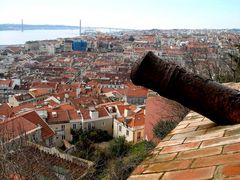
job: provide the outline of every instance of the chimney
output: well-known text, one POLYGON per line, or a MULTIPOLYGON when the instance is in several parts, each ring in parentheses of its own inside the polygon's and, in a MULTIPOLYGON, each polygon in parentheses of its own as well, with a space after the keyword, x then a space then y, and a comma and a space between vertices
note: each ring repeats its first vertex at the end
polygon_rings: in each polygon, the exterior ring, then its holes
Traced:
POLYGON ((97 119, 99 116, 99 112, 95 110, 89 110, 90 115, 91 119, 97 119))
POLYGON ((64 102, 67 102, 69 98, 69 94, 66 93, 64 96, 64 102))
POLYGON ((124 117, 127 117, 131 115, 132 113, 130 109, 126 108, 124 110, 124 117))
POLYGON ((108 109, 109 113, 113 113, 113 108, 112 107, 108 107, 108 109))
POLYGON ((57 112, 52 112, 52 117, 56 118, 57 116, 57 112))
POLYGON ((80 97, 79 96, 81 92, 81 88, 79 87, 77 88, 76 89, 76 97, 80 97))

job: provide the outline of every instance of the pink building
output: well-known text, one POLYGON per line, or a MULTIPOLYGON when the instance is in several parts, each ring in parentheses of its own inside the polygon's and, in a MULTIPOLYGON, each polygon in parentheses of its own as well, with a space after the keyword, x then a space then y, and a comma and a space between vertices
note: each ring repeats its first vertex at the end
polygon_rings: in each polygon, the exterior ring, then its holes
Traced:
POLYGON ((172 101, 160 96, 153 92, 150 92, 146 101, 146 107, 145 126, 145 139, 150 140, 154 140, 155 137, 154 136, 153 129, 154 127, 157 123, 158 122, 162 120, 168 120, 181 121, 185 114, 184 111, 184 107, 178 103, 177 103, 174 101, 172 101))

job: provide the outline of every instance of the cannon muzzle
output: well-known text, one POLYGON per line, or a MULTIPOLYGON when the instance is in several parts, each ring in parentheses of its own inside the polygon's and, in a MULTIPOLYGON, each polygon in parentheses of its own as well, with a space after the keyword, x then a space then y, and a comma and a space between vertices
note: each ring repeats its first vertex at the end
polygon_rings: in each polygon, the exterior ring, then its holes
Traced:
POLYGON ((143 86, 157 92, 162 96, 180 103, 186 107, 195 111, 205 116, 211 120, 218 124, 233 124, 240 123, 240 92, 223 85, 211 80, 203 78, 199 76, 192 73, 188 72, 183 68, 173 63, 164 61, 162 60, 151 52, 148 52, 144 57, 136 62, 132 69, 131 74, 131 79, 134 84, 137 85, 143 86))

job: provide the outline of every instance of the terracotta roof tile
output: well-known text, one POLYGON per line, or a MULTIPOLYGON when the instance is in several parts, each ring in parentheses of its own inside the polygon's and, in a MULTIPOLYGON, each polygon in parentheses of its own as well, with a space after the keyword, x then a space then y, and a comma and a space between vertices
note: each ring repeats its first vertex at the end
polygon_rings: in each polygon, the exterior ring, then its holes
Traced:
POLYGON ((15 97, 17 101, 21 102, 22 101, 33 99, 33 96, 31 94, 28 93, 24 94, 17 94, 13 96, 15 97))
POLYGON ((114 102, 109 102, 97 105, 97 107, 108 107, 116 105, 124 105, 124 102, 122 101, 116 101, 114 102))
POLYGON ((34 111, 30 112, 29 112, 25 114, 21 115, 23 117, 29 121, 36 125, 40 125, 42 127, 41 131, 42 139, 45 140, 51 137, 55 134, 54 132, 42 118, 34 111))
POLYGON ((127 91, 127 96, 132 97, 147 97, 147 90, 141 89, 143 90, 137 89, 139 90, 133 89, 127 91))
POLYGON ((24 118, 25 117, 18 116, 20 117, 16 117, 0 122, 0 137, 4 139, 6 141, 8 141, 17 137, 23 135, 28 132, 33 130, 38 127, 38 126, 24 118))
POLYGON ((3 103, 5 104, 0 105, 0 116, 10 117, 14 114, 12 109, 7 103, 3 103))
POLYGON ((70 120, 79 120, 81 118, 77 111, 75 110, 69 110, 68 112, 70 120))
POLYGON ((61 123, 66 123, 70 121, 70 120, 74 120, 79 119, 81 118, 79 114, 78 114, 76 109, 72 105, 68 104, 62 104, 57 106, 56 106, 52 108, 47 108, 48 116, 47 122, 50 124, 61 123), (56 117, 54 117, 53 113, 56 113, 56 117))
POLYGON ((85 120, 91 119, 89 112, 89 111, 90 110, 86 109, 81 108, 80 110, 83 118, 85 120))
POLYGON ((134 105, 117 105, 117 108, 121 116, 122 117, 120 117, 116 119, 120 122, 124 122, 127 123, 127 126, 130 127, 144 126, 145 122, 145 116, 144 111, 143 109, 139 109, 139 111, 135 111, 137 110, 137 107, 134 105), (126 117, 124 117, 124 111, 126 110, 130 111, 130 115, 126 117))
POLYGON ((62 103, 64 104, 59 104, 55 106, 51 107, 53 108, 48 108, 47 110, 48 112, 61 111, 71 110, 75 110, 74 106, 67 103, 62 103))
POLYGON ((72 84, 59 84, 58 87, 57 91, 60 92, 66 91, 64 90, 66 89, 70 89, 72 91, 77 91, 75 90, 79 87, 81 87, 81 83, 74 83, 72 84))
POLYGON ((28 104, 23 104, 19 106, 13 107, 12 109, 14 113, 18 113, 20 111, 24 109, 32 109, 32 111, 35 107, 36 106, 32 103, 26 103, 28 104))
POLYGON ((108 112, 107 111, 104 107, 98 107, 100 108, 95 108, 97 109, 95 110, 99 112, 99 117, 104 117, 109 116, 108 112))
POLYGON ((68 123, 70 120, 69 116, 67 111, 54 111, 50 112, 48 112, 48 116, 47 123, 50 124, 66 123, 68 123), (55 116, 52 112, 54 112, 56 113, 56 118, 55 116))
POLYGON ((57 85, 57 82, 43 82, 35 81, 37 82, 32 82, 31 88, 38 89, 36 88, 43 89, 56 89, 57 85))
POLYGON ((0 79, 0 85, 2 85, 10 87, 12 83, 12 80, 2 79, 0 79))
POLYGON ((64 100, 66 93, 69 97, 70 98, 76 98, 76 92, 74 91, 63 91, 61 92, 52 94, 52 96, 53 96, 58 99, 59 98, 61 99, 59 100, 64 100))
POLYGON ((37 97, 49 94, 49 91, 45 89, 30 89, 29 92, 32 96, 36 98, 37 97))

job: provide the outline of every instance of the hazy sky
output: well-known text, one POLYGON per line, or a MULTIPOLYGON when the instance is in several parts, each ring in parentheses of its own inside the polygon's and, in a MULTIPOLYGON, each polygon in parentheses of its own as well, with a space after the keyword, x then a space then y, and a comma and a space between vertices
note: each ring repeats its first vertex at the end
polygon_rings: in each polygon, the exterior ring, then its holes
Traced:
POLYGON ((240 28, 240 0, 1 0, 0 7, 0 24, 7 23, 12 23, 19 24, 23 18, 25 24, 51 24, 74 25, 78 25, 81 18, 83 26, 110 27, 128 28, 147 29, 157 28, 161 29, 178 28, 240 28))

